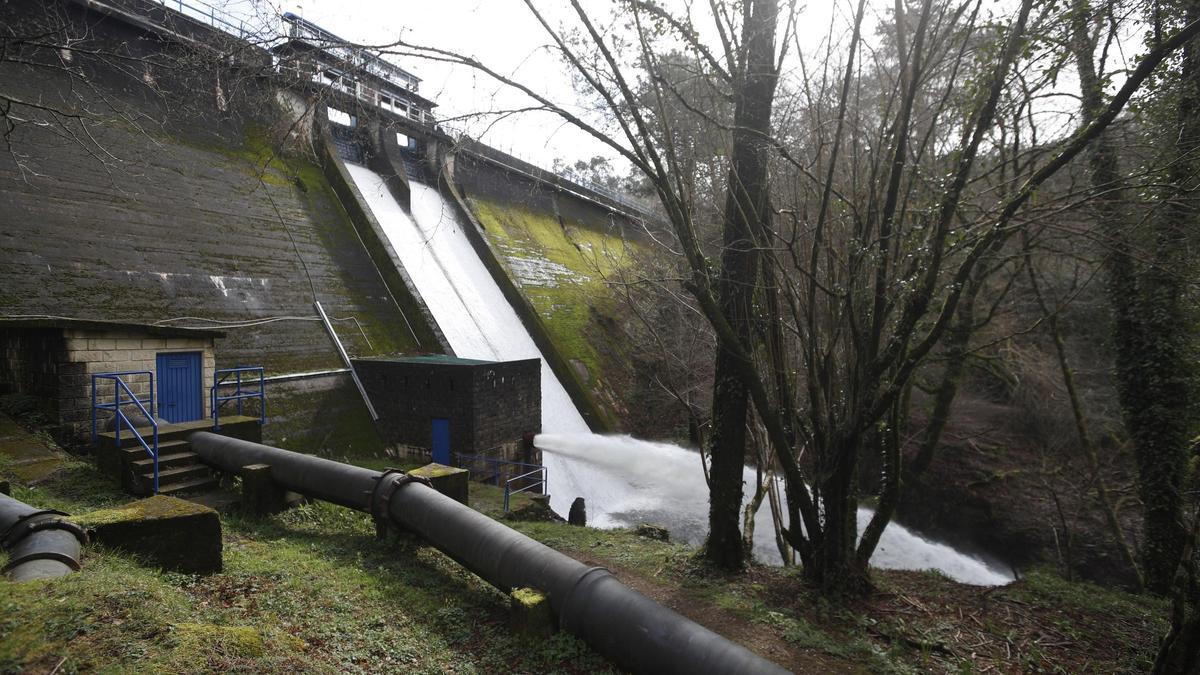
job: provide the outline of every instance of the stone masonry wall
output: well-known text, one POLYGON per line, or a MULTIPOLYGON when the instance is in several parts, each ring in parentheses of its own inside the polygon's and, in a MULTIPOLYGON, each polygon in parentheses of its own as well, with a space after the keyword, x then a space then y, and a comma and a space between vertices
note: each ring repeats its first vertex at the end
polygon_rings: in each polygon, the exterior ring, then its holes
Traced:
POLYGON ((475 445, 478 453, 511 459, 512 447, 507 451, 499 450, 502 445, 518 443, 525 432, 541 432, 540 359, 490 364, 473 368, 473 406, 475 445))
POLYGON ((445 418, 449 420, 452 452, 472 453, 476 451, 472 397, 472 369, 460 365, 413 363, 370 360, 355 361, 355 368, 380 416, 378 426, 387 443, 422 448, 427 452, 432 445, 431 418, 445 418))
MULTIPOLYGON (((343 368, 323 325, 316 320, 312 302, 319 299, 349 353, 354 356, 412 353, 433 349, 421 343, 423 317, 394 297, 311 151, 309 138, 294 139, 292 123, 280 110, 272 81, 244 68, 227 73, 224 65, 203 60, 206 53, 93 12, 84 3, 17 0, 0 4, 0 25, 17 28, 47 11, 67 22, 59 38, 74 40, 72 71, 26 65, 22 59, 0 61, 0 78, 10 95, 88 112, 87 130, 68 133, 52 118, 18 125, 7 137, 12 153, 0 153, 0 315, 54 315, 83 320, 149 324, 186 318, 189 326, 226 326, 218 366, 263 365, 268 376, 286 376, 343 368), (118 58, 92 59, 90 52, 127 54, 134 67, 114 66, 118 58)), ((365 419, 362 403, 344 377, 269 388, 266 441, 302 451, 369 454, 383 445, 365 419), (287 424, 272 424, 276 413, 286 414, 287 424)), ((26 55, 33 62, 57 63, 58 49, 26 55)), ((142 360, 127 353, 113 356, 115 362, 142 360)), ((68 376, 88 374, 74 366, 68 376)))
MULTIPOLYGON (((157 354, 170 352, 202 352, 202 416, 207 417, 210 413, 207 391, 215 365, 213 337, 173 337, 151 336, 135 331, 102 331, 66 329, 64 333, 64 347, 58 367, 59 379, 59 419, 63 433, 80 439, 90 432, 91 397, 91 375, 98 373, 148 370, 157 376, 157 354)), ((134 394, 143 399, 149 396, 149 378, 141 375, 124 378, 134 394)), ((97 402, 111 403, 113 399, 110 387, 99 386, 97 402)), ((134 420, 135 407, 129 406, 124 412, 134 420)))
POLYGON ((0 329, 0 393, 16 393, 36 397, 43 412, 52 419, 56 419, 58 414, 58 402, 57 395, 59 384, 58 364, 65 359, 62 330, 50 328, 21 330, 0 329))

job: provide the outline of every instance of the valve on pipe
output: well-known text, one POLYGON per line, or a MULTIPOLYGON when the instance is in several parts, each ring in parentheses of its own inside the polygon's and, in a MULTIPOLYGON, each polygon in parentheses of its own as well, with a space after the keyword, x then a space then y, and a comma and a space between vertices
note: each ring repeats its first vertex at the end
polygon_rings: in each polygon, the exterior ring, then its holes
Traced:
POLYGON ((7 563, 0 571, 15 581, 24 581, 65 576, 80 569, 79 559, 81 547, 87 540, 86 533, 77 525, 65 520, 66 514, 57 511, 38 509, 6 495, 0 494, 0 543, 10 556, 7 563))
POLYGON ((506 594, 518 588, 533 588, 545 594, 558 618, 560 627, 584 639, 598 652, 629 671, 651 673, 787 673, 785 669, 632 590, 603 568, 584 565, 434 490, 425 483, 395 471, 384 473, 207 432, 195 432, 187 438, 201 460, 223 471, 237 474, 245 465, 270 464, 272 479, 282 488, 369 513, 377 520, 416 534, 506 594))

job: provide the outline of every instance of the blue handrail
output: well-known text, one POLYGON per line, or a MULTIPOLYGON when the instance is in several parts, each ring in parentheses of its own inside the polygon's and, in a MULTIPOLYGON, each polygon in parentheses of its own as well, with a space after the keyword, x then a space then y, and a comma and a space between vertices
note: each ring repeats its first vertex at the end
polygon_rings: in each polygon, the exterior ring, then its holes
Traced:
POLYGON ((504 502, 504 514, 510 513, 510 495, 540 488, 539 494, 546 494, 548 485, 548 469, 544 466, 539 466, 538 468, 523 474, 508 479, 505 483, 504 502), (513 484, 521 480, 530 480, 529 485, 513 490, 513 484), (531 479, 534 475, 539 475, 536 480, 531 479))
POLYGON ((460 468, 469 468, 463 464, 476 462, 488 465, 496 472, 491 478, 492 484, 497 486, 501 484, 501 475, 505 473, 504 469, 510 467, 522 469, 535 469, 544 468, 542 465, 489 457, 459 453, 454 453, 455 465, 460 468))
POLYGON ((263 366, 239 366, 232 368, 214 370, 213 384, 210 390, 210 409, 214 424, 214 430, 220 430, 219 416, 221 408, 229 401, 237 401, 237 415, 243 414, 243 402, 248 399, 259 399, 260 424, 265 424, 265 378, 263 366), (242 373, 257 373, 258 390, 243 391, 242 373), (219 389, 224 386, 234 386, 235 390, 234 394, 225 396, 219 395, 219 389), (232 382, 226 381, 231 375, 236 379, 232 382))
POLYGON ((114 427, 115 445, 118 450, 122 447, 120 434, 123 425, 127 425, 134 436, 153 460, 153 493, 157 495, 159 487, 159 424, 153 413, 154 407, 154 374, 150 371, 125 371, 95 374, 92 377, 91 396, 92 407, 91 416, 91 434, 93 445, 97 440, 97 410, 110 410, 114 412, 115 423, 114 427), (120 407, 126 403, 133 403, 149 422, 153 430, 152 445, 139 433, 120 407), (144 401, 138 398, 125 382, 123 376, 147 375, 149 379, 149 398, 144 401), (97 403, 97 382, 102 379, 110 379, 114 382, 113 403, 97 403), (129 401, 123 401, 122 392, 129 395, 129 401), (149 403, 150 408, 149 412, 142 403, 149 403))

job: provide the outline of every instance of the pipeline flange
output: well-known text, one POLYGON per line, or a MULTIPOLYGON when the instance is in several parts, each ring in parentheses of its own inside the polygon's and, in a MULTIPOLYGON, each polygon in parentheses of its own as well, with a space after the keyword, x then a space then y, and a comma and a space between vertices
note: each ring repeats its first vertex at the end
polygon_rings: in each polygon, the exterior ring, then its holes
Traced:
POLYGON ((7 548, 12 546, 29 535, 40 530, 57 529, 69 531, 79 540, 80 544, 86 544, 88 540, 86 532, 78 525, 65 519, 70 515, 63 512, 54 510, 41 510, 23 517, 6 531, 0 534, 0 544, 7 548))
POLYGON ((0 574, 7 574, 12 570, 33 560, 51 560, 59 562, 76 571, 82 569, 78 560, 79 547, 87 543, 88 538, 85 531, 75 523, 65 520, 68 514, 51 510, 43 510, 25 516, 0 535, 0 542, 9 553, 9 557, 0 574), (36 537, 31 536, 38 533, 46 533, 36 537))
POLYGON ((394 525, 391 521, 389 514, 389 507, 391 498, 400 487, 412 482, 420 483, 432 488, 431 482, 426 477, 410 475, 400 469, 388 468, 379 478, 371 495, 370 504, 370 514, 375 525, 377 537, 382 538, 386 535, 389 525, 394 525))

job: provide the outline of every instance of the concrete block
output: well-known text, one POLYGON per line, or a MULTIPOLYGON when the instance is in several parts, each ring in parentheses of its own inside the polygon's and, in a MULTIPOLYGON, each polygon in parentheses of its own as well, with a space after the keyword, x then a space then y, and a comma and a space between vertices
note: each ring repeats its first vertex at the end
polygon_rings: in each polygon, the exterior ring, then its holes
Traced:
POLYGON ((114 339, 100 338, 88 338, 88 350, 110 350, 115 349, 116 343, 114 339))
POLYGON ((102 352, 88 349, 79 349, 77 350, 70 350, 68 353, 68 357, 71 362, 76 362, 85 364, 86 369, 86 362, 91 362, 96 360, 102 352))
POLYGON ((469 470, 432 463, 408 472, 409 475, 425 478, 429 480, 434 489, 443 494, 456 500, 465 505, 469 505, 469 470))
POLYGON ((140 346, 143 349, 150 349, 155 350, 165 348, 167 342, 163 339, 157 338, 149 339, 151 338, 141 339, 140 346))
POLYGON ((85 337, 67 337, 63 343, 65 351, 70 352, 74 352, 86 350, 88 349, 88 339, 85 337))
POLYGON ((138 350, 142 348, 141 339, 133 337, 121 337, 116 340, 116 348, 124 350, 138 350))
POLYGON ((555 616, 547 597, 537 590, 529 588, 517 588, 510 594, 510 631, 520 639, 527 642, 537 642, 548 639, 557 631, 555 616))
POLYGON ((253 464, 242 467, 239 473, 242 481, 242 505, 250 512, 256 515, 269 515, 283 511, 286 507, 286 491, 273 482, 271 475, 271 467, 266 464, 253 464))
POLYGON ((75 522, 89 531, 92 541, 133 554, 147 563, 164 569, 189 573, 208 573, 221 571, 222 565, 222 543, 220 518, 216 511, 200 504, 162 495, 158 495, 114 508, 95 511, 74 518, 75 522))

